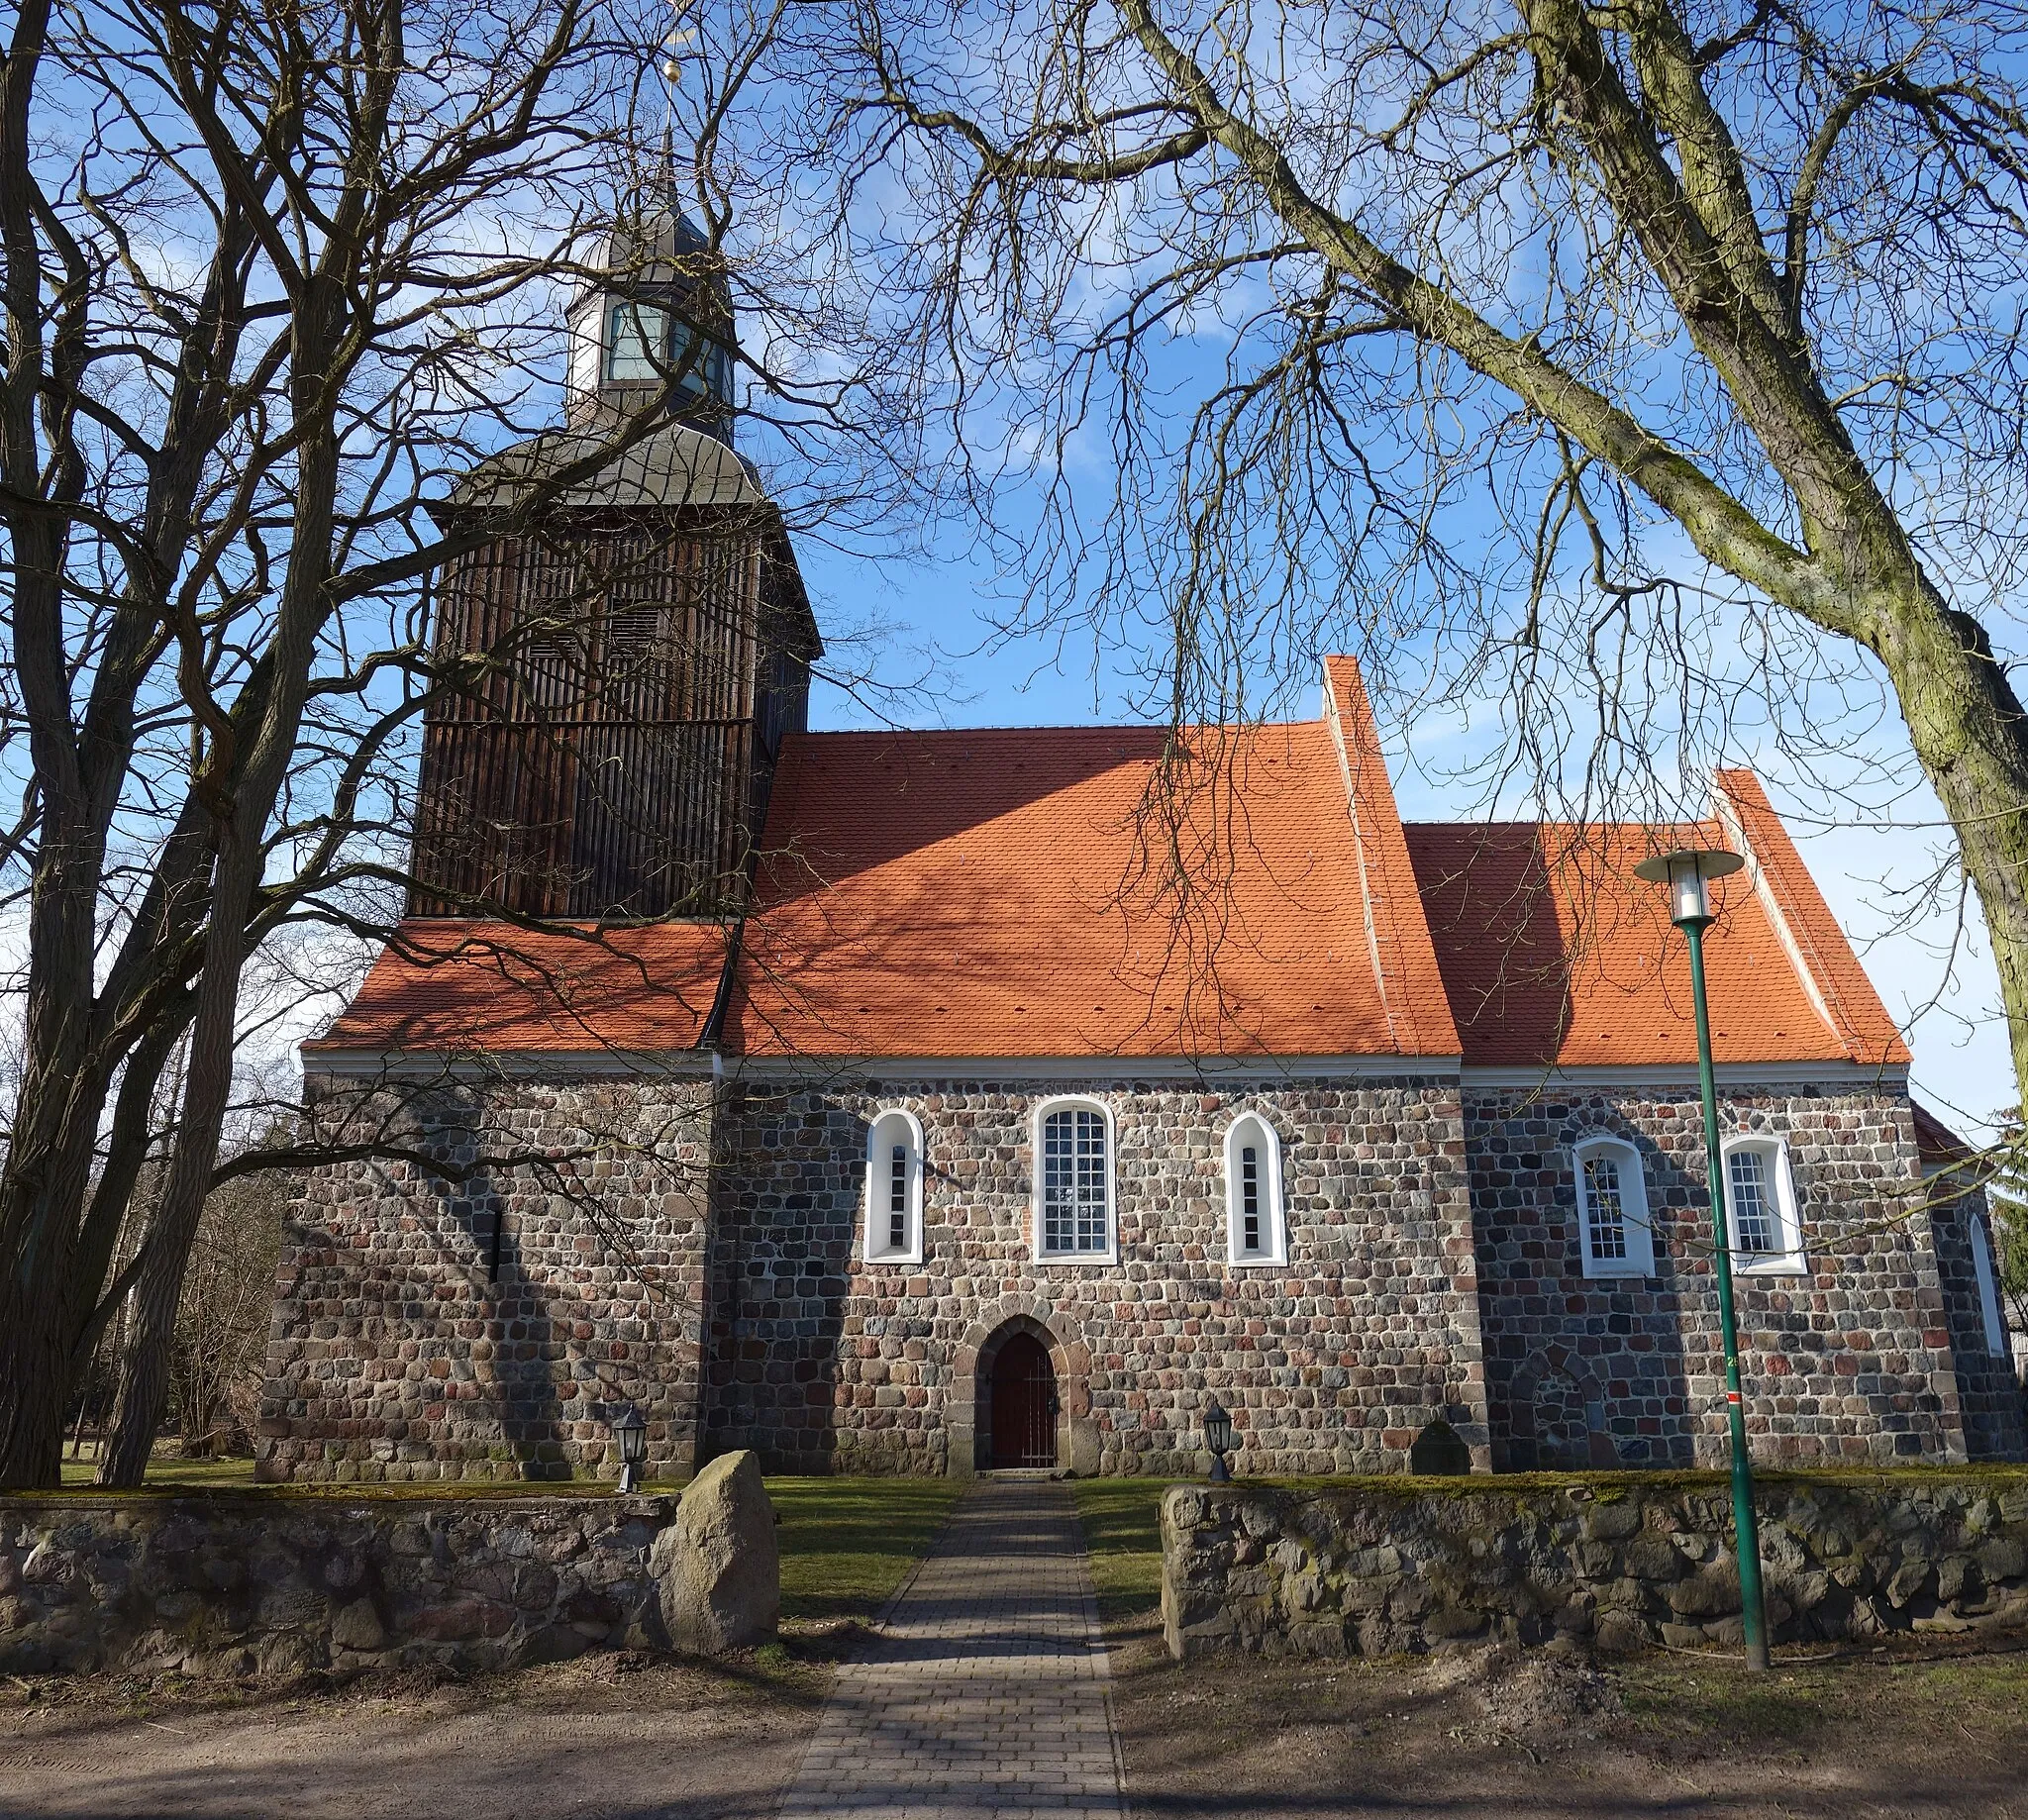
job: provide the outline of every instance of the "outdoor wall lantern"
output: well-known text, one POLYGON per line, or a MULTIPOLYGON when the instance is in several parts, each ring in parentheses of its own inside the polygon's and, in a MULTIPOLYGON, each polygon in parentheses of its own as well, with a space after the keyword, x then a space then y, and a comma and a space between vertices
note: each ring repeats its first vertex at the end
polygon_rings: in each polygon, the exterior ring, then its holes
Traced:
POLYGON ((647 1429, 645 1422, 637 1409, 629 1405, 611 1423, 611 1431, 619 1446, 622 1467, 618 1490, 623 1496, 637 1489, 641 1467, 645 1462, 647 1429))
POLYGON ((1733 1280, 1703 956, 1703 934, 1711 922, 1708 881, 1739 871, 1746 864, 1742 856, 1724 849, 1678 850, 1654 856, 1635 865, 1636 876, 1669 889, 1672 922, 1684 933, 1687 943, 1696 1035, 1727 1400, 1736 1554, 1742 1594, 1742 1616, 1748 1668, 1766 1670, 1770 1665, 1753 1477, 1744 1421, 1733 1280))
POLYGON ((1205 1444, 1214 1457, 1209 1478, 1214 1483, 1230 1482, 1224 1458, 1233 1446, 1233 1428, 1231 1416, 1215 1399, 1207 1409, 1204 1416, 1205 1444))

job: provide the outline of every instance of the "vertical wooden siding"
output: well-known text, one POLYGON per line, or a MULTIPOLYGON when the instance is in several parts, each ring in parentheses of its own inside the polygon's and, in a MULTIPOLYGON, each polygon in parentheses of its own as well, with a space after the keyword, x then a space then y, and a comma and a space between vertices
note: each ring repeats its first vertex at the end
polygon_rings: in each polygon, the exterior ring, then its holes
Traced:
POLYGON ((580 918, 715 913, 738 887, 752 835, 757 770, 771 761, 779 728, 760 728, 762 683, 773 681, 778 659, 761 649, 761 541, 750 525, 704 526, 663 512, 581 520, 562 536, 501 540, 448 565, 440 581, 436 649, 440 659, 477 658, 462 686, 427 712, 415 835, 411 915, 462 914, 494 907, 532 916, 580 918))

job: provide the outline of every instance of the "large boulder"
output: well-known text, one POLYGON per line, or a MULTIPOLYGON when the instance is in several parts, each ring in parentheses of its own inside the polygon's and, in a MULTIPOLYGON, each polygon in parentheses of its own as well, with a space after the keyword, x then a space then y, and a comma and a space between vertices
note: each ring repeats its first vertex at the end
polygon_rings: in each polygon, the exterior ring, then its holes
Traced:
POLYGON ((670 1638, 677 1648, 710 1655, 751 1647, 776 1635, 779 1615, 779 1563, 772 1506, 764 1490, 758 1455, 744 1450, 721 1456, 703 1468, 682 1492, 675 1523, 658 1538, 653 1567, 659 1585, 662 1614, 670 1638))

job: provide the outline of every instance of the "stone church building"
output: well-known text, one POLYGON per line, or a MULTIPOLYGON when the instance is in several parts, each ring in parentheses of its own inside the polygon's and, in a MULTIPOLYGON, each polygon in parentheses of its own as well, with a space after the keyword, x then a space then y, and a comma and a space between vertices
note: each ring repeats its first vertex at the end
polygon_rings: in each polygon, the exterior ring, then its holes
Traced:
POLYGON ((477 470, 442 511, 484 515, 587 449, 672 372, 690 403, 681 420, 448 567, 438 583, 437 650, 470 678, 426 724, 409 915, 345 1014, 303 1053, 310 1096, 359 1153, 312 1174, 285 1232, 257 1470, 267 1480, 549 1475, 614 1470, 611 1419, 629 1405, 647 1419, 651 1474, 750 1446, 776 1471, 1198 1473, 1209 1402, 1231 1411, 1244 1474, 1721 1463, 1725 1431, 1696 1055, 1683 942, 1634 863, 1680 844, 1740 851, 1707 945, 1749 1429, 1766 1460, 1949 1461, 2028 1456, 1983 1204, 1957 1141, 1909 1098, 1907 1050, 1753 773, 1722 771, 1698 825, 1403 824, 1356 666, 1328 658, 1313 720, 1194 733, 1136 727, 824 734, 805 730, 808 671, 822 648, 781 519, 733 446, 724 354, 732 319, 677 220, 614 241, 626 285, 578 306, 566 423, 477 470))

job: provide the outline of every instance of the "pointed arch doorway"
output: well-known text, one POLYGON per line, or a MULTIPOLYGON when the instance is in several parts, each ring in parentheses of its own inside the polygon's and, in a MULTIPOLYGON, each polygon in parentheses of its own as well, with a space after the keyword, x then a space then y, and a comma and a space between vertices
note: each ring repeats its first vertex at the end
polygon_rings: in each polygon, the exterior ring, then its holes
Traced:
POLYGON ((1033 1333, 1017 1331, 1007 1335, 993 1353, 990 1368, 988 1465, 994 1469, 1052 1467, 1058 1466, 1058 1394, 1054 1369, 1047 1347, 1033 1333))

